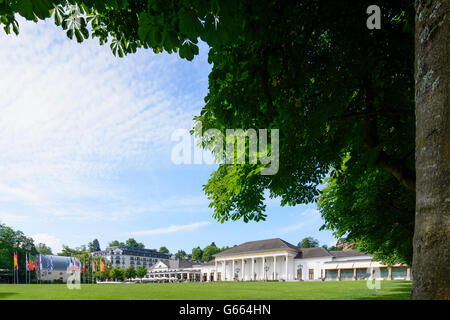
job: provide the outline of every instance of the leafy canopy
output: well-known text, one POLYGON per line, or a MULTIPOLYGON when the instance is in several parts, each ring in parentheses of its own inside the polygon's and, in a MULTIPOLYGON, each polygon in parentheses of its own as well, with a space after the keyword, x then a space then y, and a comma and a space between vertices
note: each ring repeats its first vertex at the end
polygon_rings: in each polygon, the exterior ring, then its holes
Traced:
POLYGON ((301 248, 314 248, 319 247, 319 242, 318 240, 313 238, 314 237, 307 237, 298 243, 298 247, 301 248))
MULTIPOLYGON (((325 178, 330 175, 336 182, 337 189, 330 193, 326 205, 321 206, 326 225, 339 233, 348 232, 359 241, 366 241, 369 252, 388 252, 384 248, 398 247, 411 241, 410 235, 401 241, 392 226, 382 223, 381 216, 388 215, 394 220, 403 218, 411 205, 415 188, 414 147, 414 8, 412 0, 378 1, 382 15, 382 30, 367 30, 366 25, 366 9, 372 2, 344 0, 339 1, 307 0, 282 3, 278 1, 196 0, 76 0, 62 1, 0 0, 0 20, 6 32, 19 32, 14 12, 35 21, 53 16, 55 23, 63 28, 69 37, 81 42, 90 35, 102 44, 109 42, 113 53, 121 57, 140 48, 151 48, 155 52, 176 52, 181 58, 192 60, 198 52, 198 40, 203 40, 210 46, 209 61, 213 66, 209 79, 209 92, 205 99, 205 106, 196 119, 202 122, 202 132, 196 131, 198 136, 212 127, 225 133, 226 128, 280 129, 280 169, 274 177, 258 175, 262 165, 220 165, 204 187, 217 221, 242 219, 246 222, 265 220, 265 194, 281 198, 282 206, 318 201, 325 178), (364 199, 380 197, 381 186, 374 191, 362 185, 365 177, 378 187, 388 183, 395 192, 384 195, 396 206, 368 210, 364 199), (355 202, 340 198, 349 194, 348 172, 343 173, 342 164, 350 156, 351 181, 358 182, 358 197, 351 197, 355 202), (352 218, 335 219, 336 212, 351 212, 352 218), (73 20, 73 11, 80 10, 83 17, 73 20), (365 234, 357 234, 355 222, 365 234), (340 210, 332 213, 335 201, 340 210), (376 231, 370 224, 378 222, 376 231)), ((212 141, 206 137, 202 139, 203 147, 211 149, 219 160, 226 156, 214 149, 212 141)), ((399 249, 397 253, 408 259, 404 249, 399 249)))

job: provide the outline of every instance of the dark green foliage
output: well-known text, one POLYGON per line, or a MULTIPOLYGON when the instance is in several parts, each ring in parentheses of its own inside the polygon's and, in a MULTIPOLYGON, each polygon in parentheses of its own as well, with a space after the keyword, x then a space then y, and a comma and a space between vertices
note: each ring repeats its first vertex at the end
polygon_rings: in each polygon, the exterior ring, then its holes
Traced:
POLYGON ((319 244, 318 240, 311 237, 306 237, 308 238, 304 238, 301 242, 298 243, 298 247, 301 248, 315 248, 319 246, 319 244))
POLYGON ((178 250, 176 254, 175 254, 177 258, 182 259, 186 258, 187 255, 185 251, 183 250, 178 250))
POLYGON ((168 254, 169 252, 168 248, 164 246, 161 246, 159 250, 158 251, 158 252, 163 253, 164 253, 168 254))
POLYGON ((9 227, 0 223, 0 269, 8 270, 7 272, 12 278, 13 274, 13 256, 16 251, 18 255, 19 271, 19 276, 20 282, 25 282, 25 272, 26 254, 36 255, 38 252, 35 247, 33 239, 27 237, 20 231, 16 231, 9 227))
POLYGON ((51 248, 47 246, 43 243, 39 243, 36 247, 37 252, 41 254, 50 255, 52 255, 53 254, 51 248))
MULTIPOLYGON (((412 0, 378 1, 383 16, 381 30, 366 29, 367 8, 372 2, 347 0, 335 1, 311 0, 284 2, 275 1, 199 0, 131 0, 125 1, 71 0, 84 14, 76 28, 69 22, 68 7, 61 7, 61 1, 51 1, 55 9, 55 23, 64 29, 69 37, 82 41, 88 36, 87 25, 92 29, 91 36, 99 39, 101 45, 112 39, 111 50, 119 56, 135 52, 139 48, 152 48, 154 52, 177 52, 183 58, 190 60, 198 53, 197 43, 200 38, 210 46, 209 61, 213 66, 209 79, 209 89, 204 108, 196 119, 202 121, 202 129, 216 128, 224 132, 228 128, 280 129, 280 168, 275 176, 263 176, 258 173, 263 165, 221 165, 204 187, 217 220, 223 222, 229 220, 259 221, 265 219, 265 191, 272 197, 280 197, 283 206, 317 201, 325 178, 329 175, 336 181, 337 188, 328 202, 336 201, 340 212, 321 207, 327 226, 339 233, 348 232, 361 248, 384 257, 392 249, 396 260, 409 261, 410 230, 413 218, 408 213, 414 204, 415 177, 414 156, 414 4, 412 0), (380 206, 375 200, 383 197, 395 207, 380 206), (342 173, 342 164, 348 156, 350 172, 342 173), (350 190, 353 182, 359 183, 356 196, 350 190), (375 188, 362 185, 367 178, 375 188), (368 210, 367 201, 375 206, 368 210)), ((47 16, 48 0, 39 8, 29 1, 3 0, 0 4, 0 20, 6 31, 17 29, 14 12, 34 20, 47 16)), ((203 140, 203 147, 212 149, 212 140, 203 140)), ((214 154, 221 160, 225 154, 214 154)))
POLYGON ((354 171, 350 165, 338 178, 329 180, 328 186, 320 197, 319 202, 319 208, 325 221, 323 228, 334 230, 335 237, 345 237, 352 242, 357 243, 359 251, 374 253, 374 258, 388 264, 401 263, 412 264, 412 240, 414 232, 414 194, 397 184, 395 178, 383 171, 375 169, 366 171, 362 174, 354 171))
POLYGON ((192 261, 201 261, 202 259, 203 254, 203 250, 199 247, 195 248, 193 248, 192 251, 192 261))

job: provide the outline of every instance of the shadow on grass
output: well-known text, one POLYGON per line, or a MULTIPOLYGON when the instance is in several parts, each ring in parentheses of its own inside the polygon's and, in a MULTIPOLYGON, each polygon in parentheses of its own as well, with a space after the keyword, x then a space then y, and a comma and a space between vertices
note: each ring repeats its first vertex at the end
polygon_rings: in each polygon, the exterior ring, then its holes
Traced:
POLYGON ((17 293, 13 292, 0 292, 0 300, 3 299, 7 298, 14 295, 17 295, 17 293))
POLYGON ((402 283, 397 286, 391 290, 385 293, 371 296, 368 296, 357 298, 357 300, 408 300, 410 299, 411 291, 411 284, 409 283, 402 283))

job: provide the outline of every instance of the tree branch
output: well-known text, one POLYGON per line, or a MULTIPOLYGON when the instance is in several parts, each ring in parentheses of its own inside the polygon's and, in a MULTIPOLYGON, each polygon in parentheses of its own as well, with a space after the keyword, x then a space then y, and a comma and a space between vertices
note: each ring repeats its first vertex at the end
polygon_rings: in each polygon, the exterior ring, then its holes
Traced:
MULTIPOLYGON (((392 157, 382 150, 379 150, 375 161, 375 165, 381 168, 394 176, 399 182, 402 185, 408 189, 415 192, 415 184, 416 180, 415 171, 408 168, 405 161, 392 158, 392 157)), ((366 127, 366 136, 365 143, 369 151, 379 148, 380 144, 377 131, 377 121, 375 117, 365 115, 366 127)), ((374 95, 372 87, 368 78, 363 79, 364 87, 364 102, 368 113, 376 112, 373 108, 374 95)))
POLYGON ((407 110, 401 109, 399 110, 382 110, 370 111, 358 112, 336 116, 331 117, 327 120, 333 121, 338 120, 350 120, 362 118, 372 117, 380 115, 382 116, 397 115, 405 115, 414 116, 414 110, 407 110))

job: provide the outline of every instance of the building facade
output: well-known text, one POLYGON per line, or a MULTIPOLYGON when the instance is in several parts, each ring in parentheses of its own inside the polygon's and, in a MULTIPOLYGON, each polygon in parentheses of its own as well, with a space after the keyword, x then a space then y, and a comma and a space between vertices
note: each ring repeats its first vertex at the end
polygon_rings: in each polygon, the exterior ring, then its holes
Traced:
POLYGON ((201 269, 204 264, 197 262, 191 261, 187 259, 178 259, 174 257, 170 259, 161 259, 149 269, 146 278, 151 281, 151 280, 160 281, 201 281, 201 276, 202 272, 201 269))
POLYGON ((69 277, 74 274, 67 271, 68 261, 69 257, 64 256, 48 255, 42 255, 42 269, 35 271, 38 281, 44 281, 61 282, 66 283, 69 277), (51 265, 53 265, 53 269, 51 269, 51 265))
POLYGON ((410 269, 404 265, 387 266, 372 260, 372 256, 355 250, 339 251, 328 251, 323 248, 313 248, 301 249, 281 239, 277 238, 265 240, 248 242, 216 254, 213 261, 206 265, 201 266, 201 281, 245 281, 268 280, 291 281, 331 281, 376 279, 389 280, 396 279, 411 280, 411 274, 410 269))
POLYGON ((135 268, 138 266, 142 266, 146 268, 149 268, 159 261, 159 259, 170 259, 170 254, 161 253, 154 249, 133 248, 125 246, 113 246, 105 249, 105 250, 93 252, 93 256, 101 257, 110 262, 112 267, 128 268, 128 267, 132 266, 135 268))

